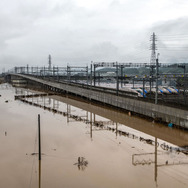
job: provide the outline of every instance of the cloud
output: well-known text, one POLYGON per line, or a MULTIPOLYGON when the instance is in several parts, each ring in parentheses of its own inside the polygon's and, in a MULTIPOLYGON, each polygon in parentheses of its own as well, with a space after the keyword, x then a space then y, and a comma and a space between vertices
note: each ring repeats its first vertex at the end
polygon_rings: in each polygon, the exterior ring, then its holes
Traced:
POLYGON ((184 17, 178 19, 161 22, 154 24, 152 28, 151 29, 156 32, 157 38, 157 45, 158 51, 160 54, 161 61, 163 61, 163 63, 181 63, 188 62, 187 49, 188 51, 188 37, 187 33, 188 25, 188 17, 184 17))
POLYGON ((97 61, 117 61, 118 57, 118 47, 115 46, 115 45, 108 41, 104 42, 94 45, 90 48, 90 55, 92 59, 92 60, 97 61))
POLYGON ((156 31, 158 33, 162 35, 169 35, 173 34, 176 35, 180 34, 181 35, 185 35, 186 33, 186 31, 188 27, 188 16, 187 16, 185 17, 184 17, 172 20, 156 23, 153 25, 152 29, 156 31))
MULTIPOLYGON (((0 70, 4 67, 10 67, 29 64, 32 66, 39 65, 43 66, 48 64, 47 58, 50 53, 52 56, 52 63, 55 65, 64 66, 68 63, 73 64, 75 63, 79 65, 90 63, 90 61, 101 61, 144 62, 149 61, 151 51, 149 51, 150 45, 150 36, 154 31, 160 38, 160 35, 181 35, 187 33, 188 26, 187 22, 188 12, 187 14, 188 4, 187 0, 97 0, 93 1, 83 0, 18 0, 0 0, 0 25, 1 29, 0 36, 0 70)), ((160 58, 166 62, 186 60, 186 52, 177 52, 176 54, 161 48, 160 51, 161 55, 160 58)), ((158 47, 162 46, 166 47, 168 43, 158 41, 158 47)))

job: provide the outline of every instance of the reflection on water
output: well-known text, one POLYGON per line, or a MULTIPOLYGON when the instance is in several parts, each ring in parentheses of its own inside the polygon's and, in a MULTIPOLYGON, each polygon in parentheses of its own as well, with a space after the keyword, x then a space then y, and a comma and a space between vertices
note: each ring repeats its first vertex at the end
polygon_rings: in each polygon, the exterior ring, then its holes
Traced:
MULTIPOLYGON (((96 119, 96 115, 91 112, 85 111, 85 115, 74 115, 78 113, 74 110, 72 110, 71 105, 67 104, 67 108, 64 112, 60 110, 60 104, 61 102, 52 98, 47 98, 45 97, 49 95, 47 94, 29 94, 18 96, 17 95, 16 99, 34 106, 36 106, 52 112, 54 113, 61 114, 64 116, 67 116, 67 121, 68 123, 74 121, 81 121, 85 123, 86 124, 90 124, 90 136, 92 139, 92 132, 94 131, 107 130, 114 132, 116 135, 123 136, 133 139, 137 139, 142 142, 148 144, 155 146, 157 143, 157 148, 160 144, 154 140, 145 138, 141 137, 143 136, 138 136, 130 132, 125 131, 121 130, 118 129, 118 122, 116 122, 109 120, 103 120, 97 121, 96 119), (89 115, 90 112, 90 117, 89 115)), ((165 143, 163 143, 159 146, 164 150, 166 150, 170 152, 174 152, 174 151, 178 153, 181 152, 185 154, 188 154, 188 147, 176 147, 170 146, 165 143)))
MULTIPOLYGON (((31 116, 27 112, 41 113, 43 130, 43 134, 45 138, 42 143, 42 152, 44 152, 44 164, 38 163, 38 171, 36 167, 36 155, 29 156, 33 158, 32 173, 32 179, 30 176, 30 187, 34 187, 34 182, 38 179, 39 187, 121 187, 188 187, 188 173, 187 169, 188 165, 188 135, 185 131, 166 127, 132 116, 131 117, 126 114, 75 100, 65 97, 61 97, 47 94, 26 89, 15 88, 16 100, 10 105, 15 105, 20 111, 23 107, 25 109, 16 115, 22 117, 23 113, 25 118, 31 116), (79 171, 76 172, 71 166, 77 166, 79 171), (34 178, 37 173, 39 178, 34 178), (83 170, 84 174, 78 172, 83 170)), ((27 129, 25 124, 22 128, 26 131, 30 130, 32 134, 33 129, 28 121, 27 129)), ((2 93, 9 93, 10 89, 3 86, 2 93)), ((36 135, 33 140, 35 140, 34 151, 36 151, 36 135)), ((16 112, 9 107, 8 113, 16 112)), ((1 140, 6 146, 6 141, 1 138, 1 140)), ((27 165, 32 163, 28 158, 27 165)), ((1 126, 3 132, 6 126, 1 126)), ((5 118, 6 123, 10 122, 5 118)), ((32 138, 33 137, 29 137, 32 143, 32 138)), ((4 136, 10 137, 9 134, 4 136)))

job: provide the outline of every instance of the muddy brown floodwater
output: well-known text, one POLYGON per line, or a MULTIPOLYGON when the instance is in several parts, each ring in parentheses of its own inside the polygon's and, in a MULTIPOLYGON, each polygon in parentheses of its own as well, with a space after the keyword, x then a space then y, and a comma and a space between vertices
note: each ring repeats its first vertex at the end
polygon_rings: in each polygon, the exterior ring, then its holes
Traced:
POLYGON ((67 97, 53 96, 35 96, 36 92, 28 89, 14 88, 7 84, 0 84, 0 187, 5 188, 34 188, 38 187, 49 188, 142 188, 152 188, 156 187, 163 188, 188 188, 188 157, 187 153, 188 137, 188 132, 159 124, 120 112, 76 100, 67 97), (40 114, 41 120, 41 141, 42 159, 40 164, 38 160, 38 114, 40 114), (14 95, 29 95, 31 96, 14 100, 14 95))

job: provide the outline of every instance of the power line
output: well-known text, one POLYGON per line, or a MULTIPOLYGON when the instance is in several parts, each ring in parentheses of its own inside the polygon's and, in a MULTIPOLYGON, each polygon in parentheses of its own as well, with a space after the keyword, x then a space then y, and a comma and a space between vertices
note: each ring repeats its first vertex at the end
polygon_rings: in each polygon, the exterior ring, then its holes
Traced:
POLYGON ((175 35, 157 35, 158 37, 162 37, 160 36, 165 37, 188 37, 188 35, 186 34, 177 34, 175 35))
POLYGON ((184 40, 188 40, 188 38, 168 38, 162 39, 164 38, 159 38, 158 41, 173 41, 184 40))

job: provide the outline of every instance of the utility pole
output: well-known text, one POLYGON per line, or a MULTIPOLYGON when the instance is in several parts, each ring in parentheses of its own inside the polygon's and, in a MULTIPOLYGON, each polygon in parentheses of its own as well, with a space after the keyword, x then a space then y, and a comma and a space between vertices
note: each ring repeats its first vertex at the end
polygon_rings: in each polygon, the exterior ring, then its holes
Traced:
POLYGON ((119 66, 117 61, 116 63, 116 95, 118 95, 119 87, 119 80, 118 75, 119 77, 118 73, 119 69, 118 70, 119 66))
POLYGON ((38 114, 38 143, 39 157, 39 162, 41 159, 41 142, 40 129, 40 114, 38 114))
POLYGON ((122 64, 121 66, 121 89, 123 86, 123 68, 124 68, 122 64))
POLYGON ((92 63, 91 61, 90 70, 90 86, 92 86, 92 73, 93 75, 92 70, 92 63))
POLYGON ((154 171, 155 177, 155 181, 157 185, 157 137, 155 137, 155 173, 154 171))
POLYGON ((143 76, 143 99, 145 96, 145 78, 143 76))
POLYGON ((87 88, 89 83, 88 72, 88 66, 86 67, 86 71, 87 83, 87 88))
POLYGON ((70 83, 72 81, 70 80, 71 74, 71 67, 67 65, 67 82, 70 83))
POLYGON ((96 81, 96 64, 94 64, 94 86, 97 84, 95 83, 96 81))
POLYGON ((40 114, 38 114, 38 148, 39 162, 39 188, 41 188, 41 140, 40 125, 40 114))
POLYGON ((27 63, 27 74, 29 74, 29 65, 27 63))
POLYGON ((186 72, 186 65, 184 64, 182 65, 178 65, 178 67, 183 68, 184 72, 184 74, 183 78, 184 76, 183 81, 183 89, 184 101, 186 105, 186 92, 185 94, 186 86, 186 78, 185 80, 186 72))
POLYGON ((157 54, 156 65, 156 87, 155 100, 155 104, 158 104, 158 71, 159 65, 158 61, 159 53, 157 54))
POLYGON ((92 112, 90 112, 90 137, 92 141, 92 123, 93 125, 92 118, 92 112))

